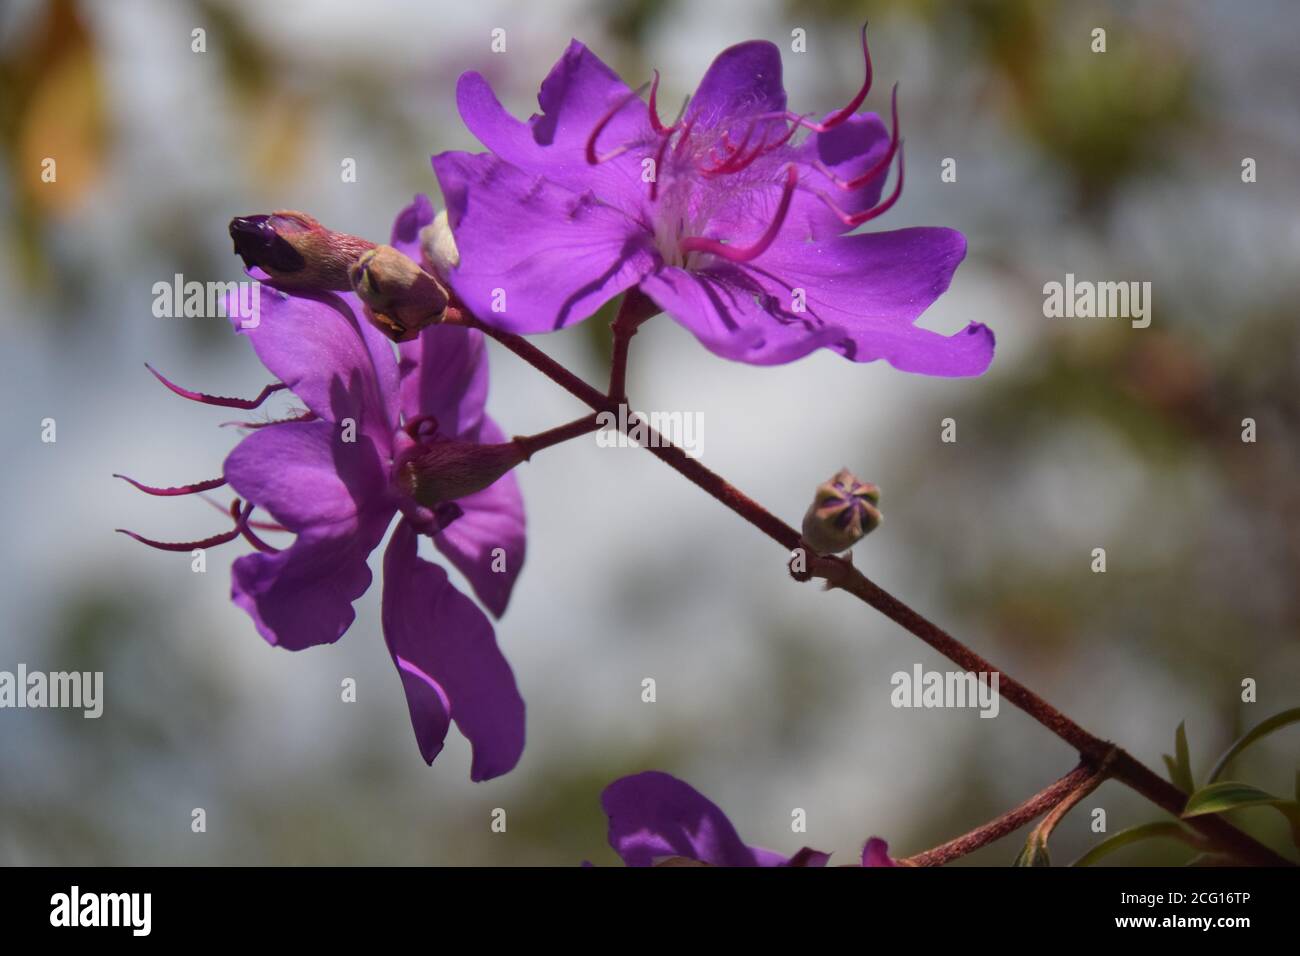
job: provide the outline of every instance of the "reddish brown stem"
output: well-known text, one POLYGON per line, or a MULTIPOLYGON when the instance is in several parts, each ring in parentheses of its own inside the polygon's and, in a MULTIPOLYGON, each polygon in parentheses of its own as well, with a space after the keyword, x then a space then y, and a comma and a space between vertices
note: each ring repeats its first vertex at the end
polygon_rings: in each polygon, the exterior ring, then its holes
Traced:
POLYGON ((630 343, 640 324, 656 312, 657 308, 649 299, 635 290, 630 290, 622 299, 617 315, 611 325, 613 349, 608 397, 618 403, 626 402, 626 376, 630 343))
POLYGON ((1069 773, 1016 807, 991 821, 963 835, 934 848, 899 861, 905 865, 924 867, 943 865, 1003 838, 1044 813, 1060 805, 1094 776, 1095 772, 1091 764, 1085 760, 1069 773))
POLYGON ((512 440, 523 450, 526 460, 539 451, 552 446, 595 431, 601 427, 598 415, 593 413, 548 430, 528 436, 517 436, 512 440))
MULTIPOLYGON (((1110 775, 1178 818, 1189 796, 1121 749, 1089 732, 1033 692, 860 573, 849 561, 833 556, 820 556, 805 548, 809 571, 800 577, 822 577, 830 588, 845 590, 895 622, 968 672, 998 673, 1000 694, 1077 750, 1085 760, 1097 766, 1108 759, 1110 775)), ((788 553, 804 547, 800 533, 715 473, 653 431, 644 448, 781 545, 788 553)), ((493 329, 461 308, 448 307, 448 322, 480 329, 597 411, 617 411, 618 402, 581 379, 518 335, 493 329)), ((1290 866, 1294 864, 1219 817, 1205 814, 1184 821, 1205 835, 1217 846, 1245 862, 1264 866, 1290 866)))

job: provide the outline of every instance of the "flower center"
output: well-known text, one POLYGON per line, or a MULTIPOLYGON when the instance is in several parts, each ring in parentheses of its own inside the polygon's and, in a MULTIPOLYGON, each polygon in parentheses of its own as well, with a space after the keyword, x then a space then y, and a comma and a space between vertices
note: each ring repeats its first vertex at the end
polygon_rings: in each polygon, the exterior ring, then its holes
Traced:
POLYGON ((642 178, 648 183, 649 227, 656 248, 666 266, 693 269, 719 259, 742 264, 760 257, 778 238, 791 206, 796 187, 812 190, 847 227, 853 228, 884 213, 898 200, 903 184, 902 146, 898 136, 896 89, 892 104, 893 133, 888 151, 866 172, 845 181, 818 161, 807 165, 838 190, 850 193, 872 186, 898 155, 899 173, 894 190, 886 200, 857 212, 846 212, 825 192, 800 179, 798 160, 786 147, 801 128, 824 134, 852 119, 869 91, 873 74, 864 24, 862 35, 865 76, 862 86, 849 103, 821 123, 785 111, 733 116, 708 129, 698 128, 695 118, 685 118, 685 107, 675 122, 666 126, 658 116, 657 95, 660 78, 657 69, 649 86, 648 121, 653 137, 650 142, 626 143, 602 154, 598 149, 599 138, 616 114, 638 99, 645 87, 625 93, 594 125, 586 145, 586 161, 594 166, 650 144, 653 152, 642 160, 642 178), (757 236, 753 234, 753 223, 761 219, 768 224, 757 236), (771 204, 777 187, 775 209, 771 204))

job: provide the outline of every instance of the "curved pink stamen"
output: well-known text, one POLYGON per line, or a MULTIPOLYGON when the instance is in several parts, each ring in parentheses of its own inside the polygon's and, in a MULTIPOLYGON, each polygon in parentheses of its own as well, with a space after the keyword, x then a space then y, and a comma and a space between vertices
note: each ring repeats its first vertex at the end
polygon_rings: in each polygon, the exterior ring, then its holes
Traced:
POLYGON ((650 88, 648 102, 648 113, 650 124, 655 133, 659 135, 671 135, 678 127, 677 123, 666 127, 661 122, 657 109, 657 92, 660 80, 659 72, 656 68, 650 88))
POLYGON ((773 152, 788 143, 800 127, 796 124, 789 127, 783 135, 773 142, 768 143, 766 134, 757 146, 748 154, 725 164, 726 168, 701 170, 706 173, 725 173, 729 174, 742 171, 760 158, 773 152))
POLYGON ((710 158, 714 159, 715 165, 711 167, 701 167, 700 171, 707 175, 727 174, 739 171, 747 166, 762 152, 766 142, 766 132, 764 132, 762 139, 754 151, 753 157, 738 163, 749 143, 758 124, 758 118, 754 118, 748 126, 742 139, 739 144, 732 144, 728 130, 723 132, 723 143, 726 154, 720 163, 716 158, 714 151, 710 149, 710 158))
POLYGON ((663 163, 671 139, 670 135, 662 138, 656 152, 654 160, 653 174, 654 176, 650 184, 650 201, 654 203, 657 199, 659 180, 662 171, 663 163))
MULTIPOLYGON (((249 527, 261 530, 277 532, 288 532, 289 529, 275 522, 249 520, 244 523, 249 527)), ((227 510, 226 507, 213 500, 205 495, 201 495, 202 500, 224 514, 227 510)))
POLYGON ((252 529, 252 524, 248 519, 254 507, 250 504, 248 509, 235 516, 236 526, 241 535, 257 550, 266 553, 278 553, 282 550, 263 541, 252 529))
POLYGON ((630 145, 621 146, 607 154, 601 155, 596 154, 596 144, 600 135, 612 120, 615 115, 629 103, 638 98, 645 89, 647 84, 643 85, 637 89, 630 91, 619 99, 616 104, 603 115, 593 128, 586 145, 585 154, 588 165, 598 165, 626 152, 630 149, 630 145))
POLYGON ((813 165, 840 189, 846 191, 853 191, 871 182, 891 164, 900 146, 900 129, 897 108, 897 85, 895 85, 891 99, 891 115, 893 129, 889 148, 885 154, 864 173, 849 180, 841 180, 827 167, 819 161, 813 165))
POLYGON ((793 114, 787 114, 789 119, 799 125, 818 133, 824 133, 840 125, 852 116, 864 101, 871 87, 873 76, 873 68, 867 40, 867 23, 865 21, 861 31, 861 41, 865 67, 864 81, 859 91, 845 107, 822 123, 814 123, 793 114))
POLYGON ((249 410, 259 407, 272 393, 288 388, 282 382, 266 386, 255 399, 243 399, 208 395, 182 388, 169 380, 147 363, 145 363, 148 370, 166 387, 177 395, 198 402, 211 405, 249 410))
MULTIPOLYGON (((714 162, 713 166, 700 166, 700 172, 706 175, 728 174, 743 169, 747 162, 741 165, 735 165, 737 158, 743 154, 751 139, 758 121, 751 121, 739 145, 732 144, 728 131, 723 132, 723 145, 726 156, 719 162, 715 150, 710 150, 710 157, 714 162)), ((754 152, 758 153, 766 142, 766 134, 754 152)))
MULTIPOLYGON (((239 523, 241 519, 240 499, 236 498, 232 502, 229 513, 237 525, 232 530, 200 540, 187 542, 163 542, 150 539, 129 530, 119 528, 115 530, 128 536, 141 543, 159 550, 175 552, 191 551, 195 549, 205 549, 227 543, 240 536, 239 523)), ((248 505, 248 511, 251 512, 252 506, 248 505)))
POLYGON ((685 123, 682 128, 681 134, 678 138, 677 144, 674 148, 674 156, 679 157, 683 152, 692 131, 695 120, 690 120, 685 123))
POLYGON ((788 211, 797 181, 797 172, 794 166, 787 166, 786 180, 780 202, 773 220, 763 235, 753 244, 747 247, 739 247, 704 237, 688 237, 680 240, 679 247, 683 252, 703 252, 713 254, 734 262, 747 262, 756 258, 769 248, 778 235, 788 211))
POLYGON ((179 496, 199 493, 217 488, 226 484, 226 479, 222 477, 201 481, 188 485, 164 488, 146 485, 127 476, 115 473, 113 477, 118 478, 127 482, 139 490, 148 494, 156 496, 179 496))
POLYGON ((828 195, 823 192, 817 194, 835 214, 849 227, 855 227, 872 220, 887 212, 897 201, 903 188, 904 180, 903 145, 900 140, 898 151, 899 165, 899 171, 894 190, 888 198, 874 207, 865 211, 853 214, 846 213, 833 202, 828 195))

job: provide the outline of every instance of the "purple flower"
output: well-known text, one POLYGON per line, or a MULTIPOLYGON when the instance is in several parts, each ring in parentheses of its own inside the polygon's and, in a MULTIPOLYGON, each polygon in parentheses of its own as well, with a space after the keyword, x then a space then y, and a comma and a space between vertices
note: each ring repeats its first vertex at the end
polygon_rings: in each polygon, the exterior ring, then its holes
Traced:
MULTIPOLYGON (((430 764, 441 750, 452 719, 473 746, 472 780, 490 779, 515 767, 524 743, 524 705, 487 615, 451 584, 444 569, 417 556, 417 541, 422 534, 467 578, 476 595, 496 617, 504 611, 525 555, 524 514, 517 483, 508 472, 483 489, 451 501, 421 503, 413 496, 418 470, 430 449, 450 447, 493 456, 507 438, 483 410, 489 381, 483 340, 477 331, 435 326, 394 348, 362 315, 362 306, 353 293, 284 292, 263 284, 258 323, 236 328, 249 337, 259 358, 280 382, 252 401, 214 398, 167 385, 186 397, 213 404, 252 409, 272 391, 288 387, 306 407, 306 414, 286 421, 256 424, 225 461, 224 479, 246 503, 231 506, 236 529, 202 542, 167 544, 139 539, 174 551, 208 546, 243 535, 257 548, 232 564, 232 596, 268 642, 293 651, 338 640, 354 621, 353 603, 372 583, 367 557, 380 544, 395 516, 399 519, 383 558, 382 622, 385 640, 402 682, 421 754, 430 764), (297 536, 285 550, 271 547, 254 530, 269 528, 297 536), (254 507, 268 511, 273 523, 251 521, 254 507)), ((418 259, 417 231, 434 217, 429 200, 421 196, 397 218, 391 245, 418 259)), ((220 487, 219 479, 180 489, 143 489, 157 493, 184 493, 220 487)))
POLYGON ((806 847, 789 858, 773 851, 745 845, 728 819, 718 807, 683 781, 663 772, 648 771, 622 778, 609 785, 602 794, 601 803, 609 821, 609 842, 627 866, 651 866, 662 860, 677 857, 717 866, 825 866, 830 855, 806 847))
POLYGON ((824 346, 860 363, 882 358, 901 370, 944 376, 978 375, 988 367, 994 350, 993 333, 978 322, 948 337, 912 324, 947 287, 967 248, 962 234, 947 228, 912 228, 883 233, 847 234, 892 207, 902 188, 902 150, 895 107, 892 136, 876 115, 857 113, 872 79, 863 30, 866 81, 849 105, 817 122, 787 112, 779 49, 762 40, 727 48, 712 64, 679 120, 666 126, 657 114, 657 73, 647 105, 612 70, 574 40, 540 87, 540 113, 521 123, 503 109, 484 77, 472 71, 461 76, 456 92, 460 114, 489 153, 446 152, 433 157, 461 260, 445 277, 471 310, 504 329, 524 333, 546 332, 581 321, 617 294, 637 289, 721 356, 758 365, 786 363, 824 346), (880 196, 895 156, 900 160, 897 183, 886 200, 880 196))

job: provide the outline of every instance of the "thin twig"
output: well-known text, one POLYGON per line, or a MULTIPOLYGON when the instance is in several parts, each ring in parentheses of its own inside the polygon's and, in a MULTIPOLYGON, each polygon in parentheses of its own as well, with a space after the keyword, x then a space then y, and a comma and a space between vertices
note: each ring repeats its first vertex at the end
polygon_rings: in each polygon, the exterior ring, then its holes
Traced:
MULTIPOLYGON (((800 533, 717 474, 650 429, 645 448, 793 554, 803 547, 809 570, 801 578, 822 577, 829 588, 845 590, 895 622, 968 672, 999 673, 999 694, 1025 712, 1078 751, 1082 758, 1095 766, 1109 760, 1110 775, 1176 817, 1180 817, 1188 796, 1123 750, 1087 731, 1045 700, 997 668, 915 610, 861 574, 845 558, 817 555, 804 547, 800 533)), ((518 335, 493 329, 459 305, 447 309, 448 323, 480 329, 597 411, 616 411, 620 403, 589 384, 518 335)), ((1185 820, 1221 849, 1250 864, 1269 866, 1295 865, 1217 815, 1203 815, 1185 820)))
POLYGON ((1043 790, 995 819, 963 835, 927 851, 899 860, 900 864, 919 867, 940 866, 966 855, 1008 835, 1045 812, 1059 806, 1094 775, 1093 765, 1085 761, 1043 790))

